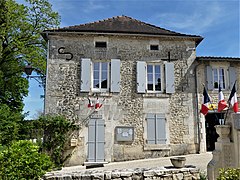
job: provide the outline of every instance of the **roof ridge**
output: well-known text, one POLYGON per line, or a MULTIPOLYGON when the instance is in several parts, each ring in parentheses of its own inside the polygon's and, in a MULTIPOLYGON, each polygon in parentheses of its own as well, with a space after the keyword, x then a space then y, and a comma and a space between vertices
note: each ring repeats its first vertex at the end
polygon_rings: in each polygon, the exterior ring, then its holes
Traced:
POLYGON ((73 27, 83 26, 92 24, 97 23, 105 22, 109 20, 113 20, 113 19, 121 17, 127 17, 131 19, 133 18, 123 15, 119 16, 114 16, 110 18, 100 19, 102 20, 97 20, 95 21, 82 24, 70 26, 63 27, 63 29, 65 29, 73 27))

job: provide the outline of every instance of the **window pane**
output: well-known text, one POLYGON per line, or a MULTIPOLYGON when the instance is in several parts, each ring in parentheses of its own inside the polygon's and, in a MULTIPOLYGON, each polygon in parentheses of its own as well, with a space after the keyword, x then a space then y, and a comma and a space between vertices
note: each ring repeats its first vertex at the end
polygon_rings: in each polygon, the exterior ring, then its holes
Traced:
POLYGON ((160 65, 155 65, 155 74, 160 74, 160 65))
POLYGON ((95 62, 94 64, 93 62, 93 88, 99 88, 99 77, 100 79, 99 74, 99 62, 95 62))
POLYGON ((218 69, 213 69, 213 78, 214 88, 218 88, 219 79, 218 78, 218 69))
POLYGON ((147 77, 147 90, 153 90, 153 74, 148 74, 147 77))
POLYGON ((102 63, 102 70, 103 70, 107 71, 108 69, 108 63, 102 63))
POLYGON ((147 73, 153 73, 153 65, 147 65, 147 73))
POLYGON ((161 91, 161 83, 160 74, 155 74, 155 91, 161 91))
POLYGON ((99 70, 99 62, 92 63, 94 64, 94 70, 99 70))
POLYGON ((102 75, 101 84, 101 88, 107 88, 108 87, 107 84, 107 78, 108 76, 107 71, 102 71, 102 75))
POLYGON ((94 82, 93 87, 95 88, 99 88, 99 80, 98 79, 94 79, 93 84, 94 82))
POLYGON ((223 89, 225 89, 225 81, 224 74, 224 70, 225 69, 221 68, 219 70, 219 78, 220 84, 223 89))

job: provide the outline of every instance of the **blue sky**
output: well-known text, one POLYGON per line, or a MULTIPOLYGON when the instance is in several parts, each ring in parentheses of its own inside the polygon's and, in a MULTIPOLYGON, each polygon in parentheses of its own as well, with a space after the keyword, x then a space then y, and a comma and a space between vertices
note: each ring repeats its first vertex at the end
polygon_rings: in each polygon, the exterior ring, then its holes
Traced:
MULTIPOLYGON (((240 5, 240 0, 48 0, 53 5, 53 9, 61 14, 61 27, 81 24, 109 18, 115 16, 124 15, 129 16, 138 20, 158 26, 163 28, 182 33, 197 35, 201 35, 204 39, 197 48, 197 56, 215 56, 240 57, 240 5)), ((25 100, 25 111, 30 111, 30 114, 28 118, 36 117, 38 111, 42 111, 43 107, 43 100, 39 98, 43 93, 42 89, 38 87, 37 83, 32 80, 30 82, 30 94, 25 100)), ((23 0, 17 0, 17 2, 23 2, 23 0)))

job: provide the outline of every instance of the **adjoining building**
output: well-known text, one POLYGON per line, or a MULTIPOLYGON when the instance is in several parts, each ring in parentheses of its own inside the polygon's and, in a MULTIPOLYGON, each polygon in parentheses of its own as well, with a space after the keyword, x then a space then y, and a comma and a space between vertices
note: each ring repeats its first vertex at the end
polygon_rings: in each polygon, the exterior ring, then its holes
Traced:
MULTIPOLYGON (((201 36, 184 34, 171 31, 125 16, 118 16, 105 20, 79 25, 44 31, 42 35, 48 42, 47 77, 46 81, 45 114, 63 114, 70 120, 80 125, 80 131, 74 135, 69 143, 69 150, 65 153, 71 155, 68 160, 68 165, 77 165, 87 163, 99 163, 147 158, 203 152, 210 149, 215 140, 209 140, 213 136, 207 134, 207 140, 205 133, 205 121, 208 133, 209 122, 215 112, 209 113, 206 118, 199 113, 202 101, 203 82, 208 88, 209 94, 213 95, 213 103, 217 104, 218 86, 219 81, 225 94, 229 94, 232 85, 239 77, 240 58, 208 57, 196 57, 196 48, 203 39, 201 36)), ((221 113, 216 115, 222 117, 221 113)))

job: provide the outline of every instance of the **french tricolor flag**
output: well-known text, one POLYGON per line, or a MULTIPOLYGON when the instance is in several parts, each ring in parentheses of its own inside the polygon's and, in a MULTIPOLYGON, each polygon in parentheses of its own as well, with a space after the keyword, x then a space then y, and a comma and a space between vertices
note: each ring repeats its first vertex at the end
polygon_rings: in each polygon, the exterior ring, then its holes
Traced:
POLYGON ((227 103, 224 99, 224 96, 220 85, 219 83, 219 88, 218 103, 218 112, 220 112, 226 108, 227 107, 227 103))
POLYGON ((238 104, 237 100, 236 87, 236 82, 235 82, 231 91, 228 101, 231 105, 233 108, 233 110, 236 114, 238 111, 238 104))
POLYGON ((88 108, 93 108, 94 106, 93 102, 89 99, 91 98, 88 98, 89 103, 88 104, 88 108))
POLYGON ((95 109, 99 109, 103 106, 102 105, 99 101, 98 96, 97 98, 95 106, 95 109))
POLYGON ((201 110, 200 111, 204 116, 207 115, 209 108, 210 102, 210 98, 205 87, 204 86, 203 96, 201 110))

